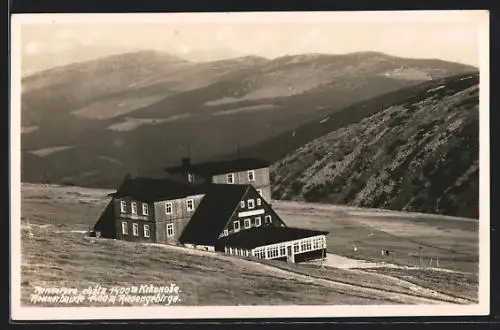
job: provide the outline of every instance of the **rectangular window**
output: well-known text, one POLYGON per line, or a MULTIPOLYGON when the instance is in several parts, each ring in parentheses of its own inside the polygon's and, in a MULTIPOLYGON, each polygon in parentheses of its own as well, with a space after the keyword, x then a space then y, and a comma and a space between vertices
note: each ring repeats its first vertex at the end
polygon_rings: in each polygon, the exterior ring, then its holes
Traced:
POLYGON ((311 242, 308 238, 308 240, 305 240, 301 242, 301 251, 303 252, 310 251, 311 249, 311 242))
POLYGON ((245 208, 245 201, 241 201, 240 203, 240 207, 243 208, 245 208))
POLYGON ((188 182, 192 183, 193 181, 194 183, 194 175, 192 173, 188 173, 188 182))
POLYGON ((261 217, 256 217, 255 220, 255 226, 257 227, 261 226, 261 217))
POLYGON ((319 243, 314 237, 312 244, 312 249, 319 249, 319 243))
MULTIPOLYGON (((257 189, 258 194, 261 196, 262 196, 262 189, 257 189)), ((260 204, 259 203, 259 205, 260 205, 260 204)))
POLYGON ((193 211, 194 209, 194 203, 193 199, 189 199, 186 201, 187 211, 193 211))
POLYGON ((171 202, 166 202, 165 205, 165 213, 168 214, 172 214, 173 212, 173 206, 171 202))
POLYGON ((321 237, 314 237, 312 241, 312 249, 319 249, 324 247, 323 242, 323 238, 321 237))
POLYGON ((148 204, 144 203, 142 205, 142 211, 143 215, 148 215, 148 204))
POLYGON ((120 205, 121 213, 126 213, 127 210, 126 205, 126 201, 121 201, 120 205))
POLYGON ((167 224, 166 231, 167 229, 167 237, 171 237, 174 236, 174 224, 170 223, 172 224, 167 224))
POLYGON ((251 228, 251 220, 249 219, 245 219, 244 222, 244 226, 246 229, 251 228))
POLYGON ((279 250, 280 250, 279 254, 280 252, 280 256, 286 256, 286 246, 284 245, 280 245, 279 250))
POLYGON ((271 223, 272 221, 271 215, 266 215, 265 217, 265 221, 266 225, 267 223, 271 223))
POLYGON ((136 202, 132 202, 131 205, 131 210, 132 214, 137 214, 137 204, 136 202))
POLYGON ((234 184, 234 174, 232 173, 228 174, 227 175, 227 183, 230 184, 234 184))
POLYGON ((295 242, 293 245, 294 254, 295 253, 299 253, 300 251, 300 249, 299 242, 295 242))
POLYGON ((233 225, 234 231, 239 231, 240 229, 240 224, 239 220, 235 221, 234 221, 233 225))
POLYGON ((258 197, 256 201, 258 206, 261 206, 261 199, 259 198, 258 197))
POLYGON ((223 236, 228 236, 228 229, 225 229, 223 232, 223 236))
POLYGON ((252 199, 250 199, 247 201, 248 209, 252 209, 255 208, 255 201, 252 199))
POLYGON ((274 258, 278 257, 279 249, 278 251, 278 246, 272 246, 274 247, 269 247, 268 250, 268 257, 270 258, 274 258))
POLYGON ((254 170, 251 170, 247 172, 248 180, 248 181, 252 182, 255 181, 255 174, 254 170))
POLYGON ((128 223, 126 222, 122 222, 122 234, 124 235, 128 235, 128 223))
POLYGON ((138 236, 139 234, 138 228, 138 224, 137 223, 133 223, 133 234, 134 236, 138 236))
POLYGON ((144 236, 145 238, 149 238, 150 236, 150 232, 149 225, 144 225, 144 229, 143 227, 144 232, 144 236))

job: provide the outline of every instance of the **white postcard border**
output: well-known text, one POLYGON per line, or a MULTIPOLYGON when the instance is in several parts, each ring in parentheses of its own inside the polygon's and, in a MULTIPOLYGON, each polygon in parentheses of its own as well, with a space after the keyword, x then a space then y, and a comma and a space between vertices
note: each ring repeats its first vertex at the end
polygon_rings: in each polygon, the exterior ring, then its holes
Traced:
POLYGON ((108 320, 129 319, 208 319, 245 318, 290 318, 347 317, 458 316, 485 315, 489 314, 490 297, 490 229, 489 131, 489 13, 483 10, 455 11, 385 12, 341 12, 271 13, 207 13, 175 14, 17 14, 12 16, 11 37, 11 117, 10 128, 11 150, 10 154, 11 170, 10 182, 11 198, 11 293, 11 320, 81 320, 104 319, 108 320), (229 21, 248 22, 252 21, 281 22, 314 21, 361 22, 477 22, 480 37, 480 204, 479 303, 474 305, 367 305, 271 306, 211 306, 183 307, 179 306, 161 307, 67 307, 63 308, 51 307, 22 307, 20 286, 21 254, 20 205, 21 201, 20 182, 20 171, 21 129, 20 112, 21 70, 20 66, 21 44, 20 26, 24 24, 61 21, 68 22, 152 22, 156 20, 186 22, 214 22, 229 21))

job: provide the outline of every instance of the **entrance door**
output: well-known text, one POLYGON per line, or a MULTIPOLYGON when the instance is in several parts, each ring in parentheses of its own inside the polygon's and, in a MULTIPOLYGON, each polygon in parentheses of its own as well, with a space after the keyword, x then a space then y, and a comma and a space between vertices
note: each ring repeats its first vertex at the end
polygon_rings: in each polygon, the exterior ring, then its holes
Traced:
POLYGON ((287 262, 295 263, 294 262, 294 257, 293 252, 291 244, 290 246, 287 246, 287 262))

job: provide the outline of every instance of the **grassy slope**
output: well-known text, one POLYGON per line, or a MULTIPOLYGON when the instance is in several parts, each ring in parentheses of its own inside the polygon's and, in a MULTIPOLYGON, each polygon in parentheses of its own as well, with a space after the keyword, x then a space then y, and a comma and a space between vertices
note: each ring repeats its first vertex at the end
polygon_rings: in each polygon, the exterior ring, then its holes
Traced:
MULTIPOLYGON (((166 285, 173 281, 184 291, 181 303, 186 305, 255 304, 370 304, 392 303, 391 299, 384 295, 371 295, 353 290, 320 285, 271 272, 233 258, 215 259, 146 245, 138 245, 125 242, 87 238, 80 231, 85 231, 93 224, 107 203, 106 191, 69 187, 46 187, 24 184, 22 194, 22 290, 24 304, 29 299, 30 287, 34 285, 56 285, 83 288, 96 284, 116 284, 123 285, 135 283, 166 285), (31 225, 33 237, 28 236, 27 225, 28 220, 31 225)), ((368 246, 386 247, 388 243, 396 243, 402 248, 412 250, 413 243, 393 236, 383 240, 377 240, 367 234, 366 228, 355 221, 360 216, 340 217, 329 209, 292 203, 277 203, 276 209, 289 225, 331 230, 328 236, 329 251, 344 255, 350 255, 350 238, 356 237, 360 243, 360 258, 377 259, 376 253, 372 255, 368 246)), ((348 283, 404 293, 412 293, 404 284, 397 287, 394 280, 382 280, 376 276, 337 269, 320 269, 312 265, 291 266, 284 263, 274 263, 275 266, 300 273, 348 283)), ((474 231, 467 231, 454 238, 470 240, 471 244, 461 244, 459 252, 474 253, 474 231)), ((453 227, 453 221, 420 219, 425 223, 426 231, 437 226, 453 227)), ((460 282, 453 282, 445 289, 447 293, 462 296, 465 291, 460 282)), ((450 265, 458 269, 471 270, 477 264, 477 260, 450 265)), ((472 279, 469 283, 470 298, 474 300, 474 289, 478 284, 472 279)), ((406 218, 395 219, 397 224, 404 223, 406 218)), ((382 231, 371 230, 379 235, 382 231)), ((442 245, 444 240, 436 242, 442 245)))
POLYGON ((273 190, 274 198, 304 200, 311 202, 327 202, 368 207, 380 207, 389 209, 473 217, 478 217, 478 189, 479 106, 478 75, 455 77, 394 103, 383 110, 350 125, 336 129, 296 150, 274 165, 273 172, 273 190))
POLYGON ((158 286, 167 286, 174 282, 182 291, 180 296, 182 305, 228 305, 321 304, 351 304, 384 303, 380 300, 305 283, 274 276, 257 268, 250 267, 236 259, 219 260, 202 256, 193 256, 157 247, 102 239, 98 240, 87 238, 79 233, 54 233, 52 227, 33 229, 35 237, 30 239, 23 233, 22 297, 24 303, 29 303, 30 286, 55 287, 73 287, 82 289, 99 284, 106 287, 151 284, 158 286))

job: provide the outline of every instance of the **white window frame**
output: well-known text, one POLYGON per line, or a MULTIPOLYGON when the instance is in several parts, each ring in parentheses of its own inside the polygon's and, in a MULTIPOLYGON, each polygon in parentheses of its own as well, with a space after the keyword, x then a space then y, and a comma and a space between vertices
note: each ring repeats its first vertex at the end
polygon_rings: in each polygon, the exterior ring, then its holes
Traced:
POLYGON ((255 182, 255 170, 249 170, 247 173, 247 178, 249 182, 255 182))
POLYGON ((149 213, 149 207, 147 203, 142 203, 142 214, 147 216, 149 213))
POLYGON ((186 202, 186 208, 188 212, 190 212, 194 211, 195 207, 194 203, 194 199, 187 199, 186 202), (189 205, 191 204, 192 206, 190 207, 189 205))
POLYGON ((245 208, 245 201, 241 200, 243 201, 240 201, 240 206, 241 208, 245 208))
POLYGON ((165 214, 172 214, 173 212, 173 203, 171 202, 166 202, 165 205, 165 214), (170 211, 167 210, 170 208, 170 211))
POLYGON ((233 222, 233 230, 236 232, 240 231, 240 229, 241 229, 239 220, 237 220, 233 222), (236 225, 237 223, 237 227, 236 225))
POLYGON ((131 213, 135 215, 137 215, 137 202, 131 202, 131 213))
POLYGON ((124 221, 122 221, 122 234, 124 235, 128 235, 128 222, 124 221))
POLYGON ((143 229, 144 237, 146 238, 150 238, 150 229, 149 225, 144 224, 143 229))
POLYGON ((120 207, 121 213, 126 213, 127 211, 127 205, 126 201, 121 201, 120 203, 120 207))
POLYGON ((261 217, 256 217, 255 220, 255 225, 256 227, 260 227, 262 223, 261 217))
POLYGON ((138 225, 137 223, 133 223, 133 236, 139 236, 139 230, 138 225))
POLYGON ((255 207, 255 203, 254 199, 249 199, 247 202, 247 208, 250 209, 254 209, 255 207))
POLYGON ((299 253, 303 252, 301 250, 301 245, 299 241, 297 241, 293 243, 293 249, 292 247, 293 253, 299 253))
POLYGON ((188 173, 188 182, 192 183, 193 181, 194 183, 194 174, 192 173, 188 173))
POLYGON ((277 246, 272 246, 268 247, 268 258, 270 259, 275 258, 279 256, 279 247, 277 246))
POLYGON ((166 229, 167 237, 173 237, 175 235, 174 224, 172 223, 170 223, 166 225, 166 229), (171 231, 171 233, 168 232, 171 231))
POLYGON ((272 216, 270 215, 266 215, 265 218, 265 223, 272 223, 272 216))
POLYGON ((244 220, 244 228, 247 229, 251 228, 251 219, 249 218, 245 219, 244 220))
POLYGON ((223 236, 228 236, 229 234, 228 228, 227 230, 226 228, 223 232, 223 236))
POLYGON ((257 206, 261 206, 262 202, 261 204, 261 198, 257 198, 256 201, 257 206))
POLYGON ((262 191, 263 193, 262 189, 256 189, 259 195, 262 197, 262 191))
POLYGON ((228 173, 226 177, 227 184, 234 184, 235 182, 234 177, 235 179, 234 173, 228 173))

